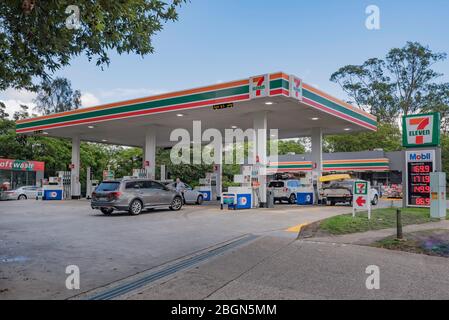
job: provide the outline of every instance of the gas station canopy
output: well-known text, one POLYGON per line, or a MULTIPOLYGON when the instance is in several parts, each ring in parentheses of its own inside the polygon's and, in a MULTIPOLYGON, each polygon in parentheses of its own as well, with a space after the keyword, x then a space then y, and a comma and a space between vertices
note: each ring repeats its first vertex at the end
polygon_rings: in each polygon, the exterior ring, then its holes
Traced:
POLYGON ((329 95, 305 83, 297 77, 281 72, 187 90, 102 105, 17 121, 16 133, 42 135, 67 138, 77 137, 84 141, 141 147, 145 145, 145 128, 150 127, 156 128, 156 145, 168 147, 176 143, 169 140, 171 131, 180 127, 192 132, 192 121, 201 120, 202 131, 212 127, 221 131, 237 127, 244 130, 253 127, 254 114, 266 112, 268 128, 279 129, 279 139, 291 138, 311 135, 312 128, 321 128, 323 134, 337 134, 370 130, 375 132, 377 123, 374 116, 329 95))

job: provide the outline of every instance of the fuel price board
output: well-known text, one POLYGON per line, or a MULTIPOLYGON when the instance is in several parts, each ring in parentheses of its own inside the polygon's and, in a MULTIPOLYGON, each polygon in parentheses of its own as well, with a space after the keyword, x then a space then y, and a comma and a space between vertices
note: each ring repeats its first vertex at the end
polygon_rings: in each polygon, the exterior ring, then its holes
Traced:
POLYGON ((435 164, 435 150, 424 151, 421 150, 417 151, 406 151, 407 173, 407 206, 424 207, 430 207, 430 173, 434 172, 435 164))

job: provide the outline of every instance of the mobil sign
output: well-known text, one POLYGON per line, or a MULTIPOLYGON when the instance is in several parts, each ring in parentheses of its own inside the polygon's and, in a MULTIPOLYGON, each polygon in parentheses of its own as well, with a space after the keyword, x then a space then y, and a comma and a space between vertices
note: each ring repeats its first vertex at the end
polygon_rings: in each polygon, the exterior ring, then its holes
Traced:
POLYGON ((429 150, 429 151, 409 152, 406 153, 407 157, 407 162, 431 162, 434 160, 435 154, 434 150, 429 150))
POLYGON ((403 116, 403 146, 408 148, 413 147, 417 147, 438 146, 440 143, 440 113, 429 113, 427 114, 422 114, 407 116, 403 116))

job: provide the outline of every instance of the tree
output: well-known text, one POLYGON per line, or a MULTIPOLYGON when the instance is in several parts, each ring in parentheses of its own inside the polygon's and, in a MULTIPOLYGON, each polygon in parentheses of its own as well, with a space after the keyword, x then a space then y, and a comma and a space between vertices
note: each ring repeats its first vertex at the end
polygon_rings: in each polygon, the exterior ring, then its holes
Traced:
POLYGON ((8 119, 9 115, 6 111, 6 105, 2 102, 0 100, 0 120, 8 119))
POLYGON ((109 53, 114 50, 118 53, 133 53, 144 56, 153 52, 152 37, 163 28, 164 23, 177 20, 178 15, 176 11, 185 0, 173 0, 168 3, 160 0, 100 1, 79 0, 75 2, 66 0, 56 1, 32 0, 23 0, 22 5, 16 1, 0 1, 0 71, 0 91, 9 87, 36 90, 33 79, 42 79, 46 80, 57 70, 68 65, 73 57, 85 54, 89 61, 95 59, 97 65, 102 67, 110 63, 109 53))
POLYGON ((57 78, 53 80, 46 80, 40 85, 37 97, 34 101, 36 104, 35 110, 45 115, 78 109, 81 105, 81 92, 78 90, 73 91, 71 87, 71 82, 65 78, 57 78))
POLYGON ((388 123, 380 123, 377 132, 364 132, 341 135, 336 135, 326 136, 324 139, 324 148, 325 152, 353 152, 378 149, 379 148, 388 152, 401 150, 401 133, 397 125, 388 123))
POLYGON ((341 68, 331 76, 331 81, 338 83, 351 99, 349 102, 376 115, 381 122, 394 122, 400 114, 411 114, 427 109, 430 101, 434 105, 444 104, 439 93, 447 88, 448 84, 435 82, 441 75, 432 69, 433 65, 446 59, 446 53, 436 53, 416 42, 408 42, 404 47, 391 49, 384 60, 375 58, 369 59, 361 65, 348 65, 341 68))
POLYGON ((303 154, 305 153, 305 149, 303 145, 297 140, 279 140, 278 143, 278 154, 280 155, 295 154, 303 154))
POLYGON ((29 116, 30 116, 28 111, 29 109, 29 107, 25 105, 20 105, 20 109, 19 111, 15 111, 13 115, 13 120, 16 121, 29 118, 29 116))

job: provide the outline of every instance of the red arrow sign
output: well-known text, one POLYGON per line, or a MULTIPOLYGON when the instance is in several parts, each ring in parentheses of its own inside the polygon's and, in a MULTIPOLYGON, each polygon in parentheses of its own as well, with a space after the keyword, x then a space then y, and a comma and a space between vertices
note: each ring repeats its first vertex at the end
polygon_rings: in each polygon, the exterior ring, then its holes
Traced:
POLYGON ((359 196, 356 200, 356 202, 359 207, 363 207, 365 205, 366 201, 364 197, 363 196, 359 196))

